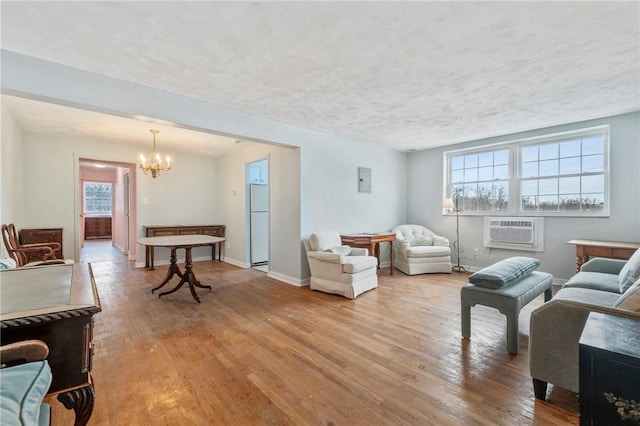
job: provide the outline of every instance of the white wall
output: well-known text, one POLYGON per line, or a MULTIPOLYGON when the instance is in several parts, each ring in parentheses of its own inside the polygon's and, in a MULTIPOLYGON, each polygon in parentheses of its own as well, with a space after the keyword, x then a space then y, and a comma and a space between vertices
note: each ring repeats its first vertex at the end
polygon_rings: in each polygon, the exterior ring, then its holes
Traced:
MULTIPOLYGON (((178 126, 218 133, 258 142, 266 142, 300 148, 300 202, 298 207, 288 206, 293 221, 300 222, 299 231, 291 235, 284 233, 282 238, 290 238, 301 253, 302 247, 300 239, 319 229, 335 229, 341 232, 383 231, 406 221, 406 192, 405 154, 299 127, 166 92, 3 50, 2 55, 3 71, 2 88, 8 94, 24 96, 121 116, 165 120, 178 126), (373 168, 373 192, 369 194, 357 194, 356 170, 358 166, 373 168)), ((138 194, 139 224, 149 223, 150 218, 166 223, 176 211, 155 209, 157 216, 151 218, 145 215, 143 198, 149 198, 149 208, 153 207, 161 195, 148 186, 143 186, 141 178, 138 194)), ((292 260, 282 267, 282 274, 303 281, 309 277, 307 261, 302 255, 292 253, 292 260)), ((172 192, 165 189, 166 194, 179 194, 178 190, 172 192)), ((175 203, 176 208, 183 209, 181 203, 175 203)), ((277 170, 288 174, 291 170, 277 170)), ((296 181, 286 181, 292 186, 296 181)))
MULTIPOLYGON (((24 214, 23 201, 24 197, 23 186, 23 161, 22 132, 13 118, 3 105, 1 108, 1 119, 0 166, 0 224, 5 224, 14 223, 18 229, 24 228, 24 214)), ((4 244, 2 244, 1 255, 6 255, 4 244)))
MULTIPOLYGON (((443 182, 443 155, 445 151, 542 135, 606 124, 610 125, 610 197, 611 213, 609 218, 544 217, 545 249, 542 253, 487 248, 473 266, 483 267, 503 258, 519 255, 540 258, 542 263, 539 269, 553 274, 555 279, 566 280, 575 273, 575 247, 565 243, 572 239, 590 239, 620 241, 640 241, 640 135, 640 113, 633 113, 547 128, 417 152, 409 154, 408 171, 409 193, 408 221, 428 226, 434 231, 455 240, 455 216, 442 216, 443 182)), ((483 248, 483 217, 461 216, 460 223, 461 256, 473 258, 473 248, 483 248)), ((460 263, 468 264, 467 258, 460 263)))
POLYGON ((302 261, 299 248, 300 234, 300 170, 299 149, 259 144, 226 155, 218 159, 219 174, 217 187, 221 217, 227 228, 227 243, 231 246, 226 248, 225 259, 230 262, 243 267, 249 267, 249 237, 248 186, 246 176, 246 164, 265 158, 269 158, 270 234, 270 275, 278 279, 297 285, 302 284, 300 273, 300 265, 302 261))
MULTIPOLYGON (((137 161, 139 149, 132 146, 65 136, 36 135, 25 133, 23 137, 24 169, 31 172, 25 173, 24 192, 29 196, 24 198, 24 227, 63 227, 65 257, 73 257, 75 218, 79 217, 78 158, 84 158, 117 162, 137 161)), ((210 224, 218 221, 216 209, 216 196, 213 184, 215 177, 215 162, 210 158, 177 152, 172 154, 174 165, 169 173, 154 179, 137 172, 137 234, 141 237, 141 227, 145 225, 210 224)), ((193 251, 194 258, 210 256, 210 248, 198 248, 193 251)), ((157 260, 170 258, 168 250, 156 249, 157 260)), ((145 261, 138 255, 137 263, 145 261)), ((145 252, 138 247, 137 253, 145 252)))

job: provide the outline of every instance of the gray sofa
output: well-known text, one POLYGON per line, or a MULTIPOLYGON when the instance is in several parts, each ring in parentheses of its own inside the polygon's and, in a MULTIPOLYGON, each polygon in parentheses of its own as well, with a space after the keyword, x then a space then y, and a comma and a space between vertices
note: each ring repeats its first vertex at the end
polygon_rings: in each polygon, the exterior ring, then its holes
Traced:
POLYGON ((548 383, 579 393, 579 339, 590 312, 598 312, 634 318, 640 321, 639 303, 640 295, 637 265, 640 254, 639 250, 633 257, 635 266, 626 266, 627 262, 615 259, 595 258, 584 264, 579 272, 566 282, 551 300, 533 311, 530 318, 529 363, 536 398, 544 400, 548 383))

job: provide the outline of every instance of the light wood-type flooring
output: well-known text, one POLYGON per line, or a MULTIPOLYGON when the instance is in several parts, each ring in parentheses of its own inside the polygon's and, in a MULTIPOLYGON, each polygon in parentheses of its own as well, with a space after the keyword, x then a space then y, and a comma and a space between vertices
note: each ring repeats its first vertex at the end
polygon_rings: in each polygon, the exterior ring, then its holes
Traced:
MULTIPOLYGON (((96 315, 94 338, 95 348, 93 375, 97 399, 90 425, 504 425, 578 425, 576 394, 552 386, 546 403, 535 400, 528 370, 528 323, 531 310, 543 303, 542 296, 524 308, 520 316, 520 353, 516 356, 506 353, 506 319, 493 308, 472 307, 472 340, 461 339, 459 290, 467 278, 463 273, 407 276, 398 271, 391 277, 387 268, 379 271, 379 287, 352 300, 292 286, 267 277, 265 273, 212 261, 194 262, 194 270, 201 283, 212 285, 212 290, 198 289, 202 304, 195 303, 186 287, 159 300, 149 290, 163 279, 167 266, 159 266, 154 272, 136 268, 106 242, 88 243, 81 258, 92 263, 103 311, 96 315)), ((73 424, 73 414, 52 398, 52 426, 73 424)))

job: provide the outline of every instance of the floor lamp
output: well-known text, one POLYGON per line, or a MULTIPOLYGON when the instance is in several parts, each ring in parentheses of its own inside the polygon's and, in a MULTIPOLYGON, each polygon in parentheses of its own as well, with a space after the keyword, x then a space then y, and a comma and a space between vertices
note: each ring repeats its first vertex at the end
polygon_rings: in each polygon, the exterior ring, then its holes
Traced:
POLYGON ((462 210, 459 208, 458 201, 458 196, 455 199, 455 205, 453 199, 449 198, 445 199, 443 203, 443 207, 452 213, 456 213, 456 240, 454 244, 454 247, 457 253, 457 265, 452 267, 452 271, 461 272, 466 272, 466 268, 460 265, 460 255, 459 232, 459 214, 462 210))

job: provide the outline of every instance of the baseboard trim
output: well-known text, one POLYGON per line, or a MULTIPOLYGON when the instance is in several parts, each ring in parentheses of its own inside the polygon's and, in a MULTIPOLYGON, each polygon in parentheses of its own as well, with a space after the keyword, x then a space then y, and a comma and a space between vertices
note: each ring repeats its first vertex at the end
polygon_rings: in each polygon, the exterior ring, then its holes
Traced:
POLYGON ((309 278, 300 280, 289 276, 272 271, 269 271, 267 274, 268 277, 284 282, 284 283, 299 287, 304 287, 309 285, 309 278))

